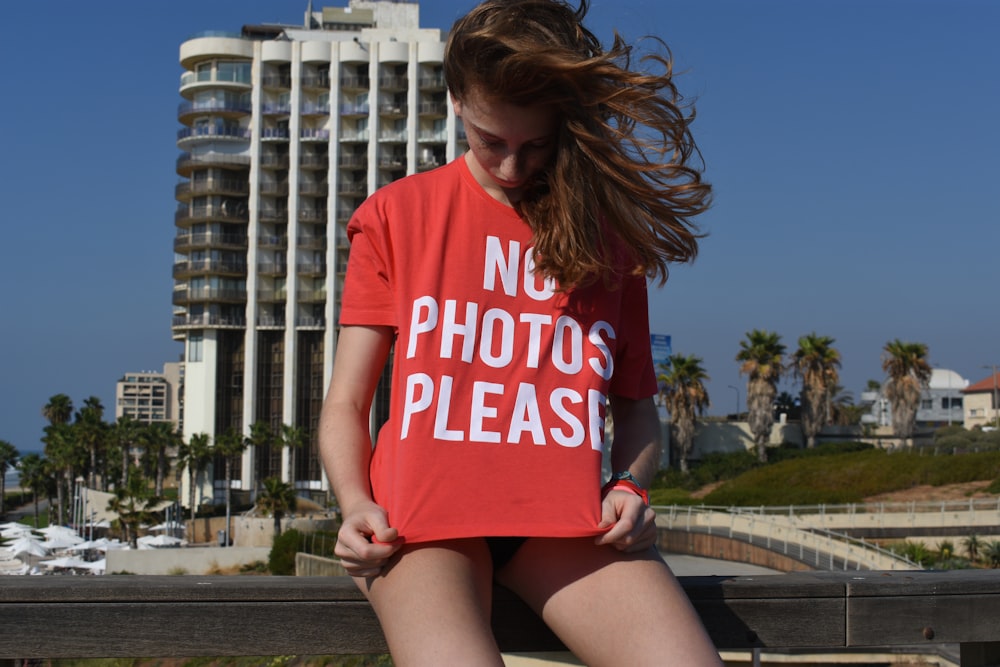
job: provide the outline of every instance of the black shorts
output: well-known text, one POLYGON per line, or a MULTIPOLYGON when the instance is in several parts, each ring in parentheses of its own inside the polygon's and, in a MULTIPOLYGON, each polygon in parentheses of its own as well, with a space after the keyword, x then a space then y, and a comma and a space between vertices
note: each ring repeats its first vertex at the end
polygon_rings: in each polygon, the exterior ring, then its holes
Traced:
POLYGON ((527 538, 523 537, 486 537, 486 541, 493 563, 494 570, 499 570, 510 561, 527 538))

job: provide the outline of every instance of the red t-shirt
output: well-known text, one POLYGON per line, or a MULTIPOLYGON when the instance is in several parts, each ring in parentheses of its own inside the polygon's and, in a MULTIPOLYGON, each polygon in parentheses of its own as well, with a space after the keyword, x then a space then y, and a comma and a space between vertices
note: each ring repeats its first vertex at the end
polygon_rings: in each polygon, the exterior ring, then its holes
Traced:
POLYGON ((550 283, 532 274, 532 232, 515 211, 491 198, 473 178, 463 158, 434 171, 409 177, 381 188, 359 208, 348 227, 351 249, 342 304, 340 325, 388 325, 397 330, 389 420, 378 434, 370 472, 374 500, 387 510, 389 521, 409 543, 474 536, 582 536, 600 533, 600 481, 606 397, 611 393, 638 400, 656 393, 649 339, 647 295, 642 277, 626 277, 620 289, 607 289, 601 284, 557 294, 550 283))

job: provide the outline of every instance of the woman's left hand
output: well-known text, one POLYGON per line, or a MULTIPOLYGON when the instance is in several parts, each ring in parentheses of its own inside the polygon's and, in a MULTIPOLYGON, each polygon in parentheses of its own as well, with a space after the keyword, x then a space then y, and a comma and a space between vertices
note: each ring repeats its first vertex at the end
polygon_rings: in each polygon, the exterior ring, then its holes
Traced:
POLYGON ((645 503, 642 497, 628 491, 611 489, 602 501, 602 520, 598 527, 602 529, 611 527, 594 541, 599 545, 610 545, 622 551, 633 552, 646 550, 656 543, 657 533, 655 522, 656 512, 645 503))

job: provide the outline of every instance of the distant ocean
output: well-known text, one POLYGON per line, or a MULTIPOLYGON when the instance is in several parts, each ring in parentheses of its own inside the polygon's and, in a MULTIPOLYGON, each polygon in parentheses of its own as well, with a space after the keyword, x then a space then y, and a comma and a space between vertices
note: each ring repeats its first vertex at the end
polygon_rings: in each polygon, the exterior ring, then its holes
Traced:
POLYGON ((18 469, 10 468, 5 475, 5 484, 4 488, 8 491, 19 485, 20 475, 18 469))

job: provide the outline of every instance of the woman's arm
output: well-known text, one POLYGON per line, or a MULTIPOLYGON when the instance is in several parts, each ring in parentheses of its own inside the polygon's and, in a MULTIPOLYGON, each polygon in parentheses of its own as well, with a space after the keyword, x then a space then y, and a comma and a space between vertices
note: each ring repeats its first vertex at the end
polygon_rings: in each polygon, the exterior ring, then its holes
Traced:
POLYGON ((319 451, 342 512, 342 523, 335 552, 348 572, 354 576, 374 576, 398 546, 391 544, 398 538, 395 529, 390 527, 384 509, 375 504, 371 495, 369 468, 372 450, 369 417, 373 395, 393 341, 393 330, 388 327, 347 326, 340 331, 330 387, 322 408, 319 432, 319 451))
MULTIPOLYGON (((629 471, 643 487, 648 489, 657 471, 660 453, 661 431, 660 422, 656 407, 651 397, 637 400, 612 395, 609 400, 614 421, 614 438, 611 450, 612 473, 629 471)), ((603 499, 601 528, 612 527, 597 539, 597 544, 609 544, 626 551, 639 551, 654 545, 656 538, 655 513, 640 496, 628 491, 611 489, 603 499)))

